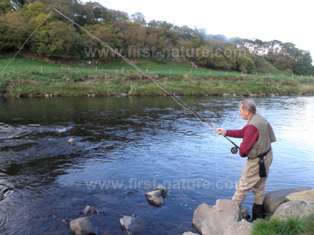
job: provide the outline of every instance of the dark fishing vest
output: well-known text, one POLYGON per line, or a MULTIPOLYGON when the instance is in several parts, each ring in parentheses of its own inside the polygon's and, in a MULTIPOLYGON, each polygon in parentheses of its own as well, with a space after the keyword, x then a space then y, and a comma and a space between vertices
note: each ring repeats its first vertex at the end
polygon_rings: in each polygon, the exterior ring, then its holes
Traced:
POLYGON ((249 153, 248 156, 249 159, 254 159, 258 157, 258 155, 260 155, 267 152, 271 147, 271 143, 276 142, 276 138, 271 125, 269 124, 267 120, 258 114, 255 114, 252 118, 252 119, 248 121, 248 124, 256 127, 259 133, 259 137, 257 141, 252 148, 249 153))

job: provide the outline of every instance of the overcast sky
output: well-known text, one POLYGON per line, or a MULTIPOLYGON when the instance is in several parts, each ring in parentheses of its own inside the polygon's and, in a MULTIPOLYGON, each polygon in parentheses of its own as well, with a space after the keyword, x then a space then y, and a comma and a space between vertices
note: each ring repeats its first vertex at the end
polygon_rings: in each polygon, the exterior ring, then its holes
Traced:
POLYGON ((195 0, 191 1, 169 0, 160 0, 156 1, 144 0, 95 0, 106 7, 112 9, 121 10, 131 14, 138 12, 143 13, 148 21, 153 19, 158 20, 164 20, 180 26, 185 25, 205 29, 208 34, 223 34, 229 37, 239 37, 252 39, 256 38, 264 40, 271 40, 275 39, 296 44, 297 47, 310 51, 314 59, 314 35, 313 31, 314 15, 314 3, 310 0, 265 0, 261 1, 253 0, 195 0))

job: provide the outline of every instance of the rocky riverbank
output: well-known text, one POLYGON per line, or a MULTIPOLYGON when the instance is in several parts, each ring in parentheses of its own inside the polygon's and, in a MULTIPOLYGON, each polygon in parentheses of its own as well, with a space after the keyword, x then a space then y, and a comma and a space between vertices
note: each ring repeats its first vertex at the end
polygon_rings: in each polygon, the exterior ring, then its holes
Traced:
MULTIPOLYGON (((182 234, 184 235, 249 235, 254 233, 256 220, 252 223, 248 221, 248 216, 245 209, 241 208, 234 201, 227 199, 218 199, 215 205, 209 205, 205 203, 200 204, 195 210, 193 214, 192 223, 194 231, 189 231, 182 234)), ((314 189, 304 187, 299 188, 279 190, 267 193, 264 202, 264 206, 267 217, 264 221, 275 219, 283 221, 290 218, 297 218, 301 219, 314 214, 314 189)), ((87 235, 110 234, 110 231, 100 231, 93 226, 92 219, 99 213, 95 207, 87 206, 81 213, 81 217, 71 220, 63 221, 69 225, 70 232, 75 235, 87 235)), ((134 214, 129 216, 123 216, 120 220, 121 231, 126 234, 131 235, 141 234, 143 224, 140 218, 134 214)), ((164 186, 159 186, 152 191, 146 194, 146 198, 149 204, 158 207, 162 206, 168 190, 164 186), (160 202, 162 197, 162 203, 158 202, 160 202)), ((261 220, 257 220, 259 223, 261 220)))
MULTIPOLYGON (((193 219, 193 225, 200 235, 211 235, 215 234, 226 235, 250 235, 253 231, 255 222, 251 223, 246 220, 238 205, 231 200, 221 199, 216 201, 215 205, 211 206, 205 203, 201 204, 194 212, 193 219)), ((267 193, 264 202, 265 211, 267 215, 267 219, 272 219, 285 220, 291 218, 301 219, 314 214, 314 189, 304 187, 302 188, 280 190, 267 193)), ((187 232, 183 235, 198 235, 195 233, 187 232)))

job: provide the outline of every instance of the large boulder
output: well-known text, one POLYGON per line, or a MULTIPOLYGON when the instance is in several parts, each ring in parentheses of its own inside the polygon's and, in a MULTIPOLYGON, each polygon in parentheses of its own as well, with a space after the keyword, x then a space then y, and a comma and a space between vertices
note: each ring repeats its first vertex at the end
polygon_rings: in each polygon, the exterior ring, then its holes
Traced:
POLYGON ((195 233, 189 232, 185 232, 181 235, 200 235, 195 233))
POLYGON ((265 212, 270 215, 272 215, 279 206, 284 203, 288 201, 287 196, 292 193, 297 192, 306 191, 304 190, 309 190, 312 188, 306 187, 299 187, 301 188, 286 189, 274 191, 267 193, 264 200, 264 204, 265 212))
POLYGON ((193 225, 197 230, 200 234, 205 235, 220 234, 224 234, 224 232, 228 227, 238 223, 240 216, 240 209, 237 203, 231 200, 217 200, 216 205, 212 207, 205 203, 201 204, 194 212, 193 217, 193 225))
POLYGON ((285 203, 284 203, 278 207, 274 214, 273 213, 272 218, 279 219, 298 218, 306 217, 312 214, 314 214, 314 203, 302 201, 289 201, 285 203))
POLYGON ((82 218, 78 218, 71 221, 69 225, 70 227, 71 233, 75 235, 96 235, 96 232, 91 222, 88 217, 80 217, 82 218))
POLYGON ((244 220, 242 220, 242 221, 232 225, 227 228, 223 234, 224 235, 250 235, 252 231, 252 224, 244 220))
POLYGON ((312 189, 313 190, 309 190, 298 192, 292 193, 287 196, 287 199, 290 201, 303 201, 310 202, 314 203, 314 190, 312 189))

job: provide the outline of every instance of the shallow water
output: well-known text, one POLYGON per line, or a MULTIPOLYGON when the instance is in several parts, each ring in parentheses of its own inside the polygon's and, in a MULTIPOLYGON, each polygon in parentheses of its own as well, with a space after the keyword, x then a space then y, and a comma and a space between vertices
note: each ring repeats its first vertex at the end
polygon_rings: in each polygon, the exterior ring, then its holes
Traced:
MULTIPOLYGON (((214 203, 217 198, 231 198, 235 183, 246 160, 230 155, 230 144, 178 107, 168 98, 87 98, 33 99, 0 102, 0 190, 3 199, 0 203, 0 235, 34 235, 69 234, 68 227, 62 220, 79 217, 82 209, 87 205, 97 207, 99 214, 92 219, 100 234, 104 233, 116 235, 123 234, 119 225, 119 217, 136 214, 140 223, 140 234, 181 234, 185 231, 192 230, 191 224, 193 211, 201 202, 214 203), (143 194, 158 184, 164 184, 170 188, 165 207, 155 208, 147 204, 143 194)), ((314 147, 313 143, 314 123, 314 97, 278 97, 257 99, 259 110, 272 124, 279 141, 273 145, 274 159, 268 183, 267 190, 304 186, 314 187, 314 147)), ((204 116, 212 125, 233 128, 241 127, 244 123, 238 116, 238 98, 183 98, 204 116)), ((253 202, 250 194, 245 202, 247 207, 253 202)))

